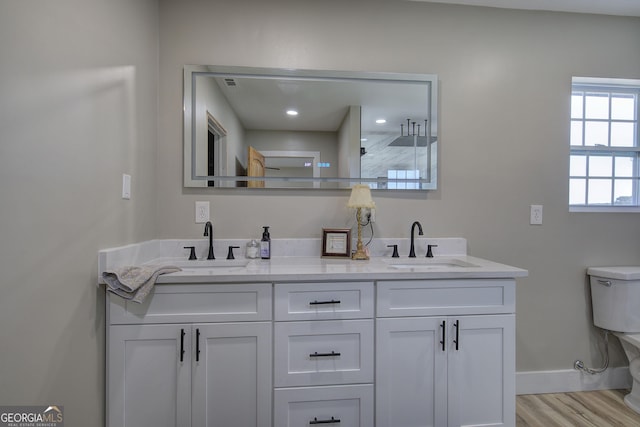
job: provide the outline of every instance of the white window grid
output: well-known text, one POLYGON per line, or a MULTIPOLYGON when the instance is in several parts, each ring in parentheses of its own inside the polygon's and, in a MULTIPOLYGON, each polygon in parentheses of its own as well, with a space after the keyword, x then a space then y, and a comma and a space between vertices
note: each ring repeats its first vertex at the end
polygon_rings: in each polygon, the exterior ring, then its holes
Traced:
MULTIPOLYGON (((387 178, 391 180, 397 179, 401 180, 408 179, 420 179, 420 170, 387 170, 387 178)), ((416 182, 397 182, 389 181, 388 184, 388 189, 420 189, 420 183, 416 182)))
POLYGON ((638 207, 640 203, 640 157, 638 117, 640 86, 603 84, 572 84, 572 96, 570 166, 570 207, 638 207), (621 113, 621 105, 626 108, 627 113, 621 113), (632 115, 627 114, 632 104, 632 115))

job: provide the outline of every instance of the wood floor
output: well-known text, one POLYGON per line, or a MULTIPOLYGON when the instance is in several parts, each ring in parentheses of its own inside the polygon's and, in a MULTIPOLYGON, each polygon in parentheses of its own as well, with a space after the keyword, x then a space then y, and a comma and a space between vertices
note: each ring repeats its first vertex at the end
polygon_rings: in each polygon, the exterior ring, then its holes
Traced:
POLYGON ((628 390, 603 390, 597 391, 516 396, 516 427, 607 427, 611 426, 630 427, 640 427, 640 415, 631 410, 624 404, 623 399, 628 390))

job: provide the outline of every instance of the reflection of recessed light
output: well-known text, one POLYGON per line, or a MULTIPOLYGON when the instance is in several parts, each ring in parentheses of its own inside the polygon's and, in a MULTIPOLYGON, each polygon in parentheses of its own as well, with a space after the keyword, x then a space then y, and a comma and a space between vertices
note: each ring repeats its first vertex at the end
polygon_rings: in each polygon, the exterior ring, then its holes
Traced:
POLYGON ((287 110, 286 114, 290 116, 296 116, 298 115, 298 111, 294 110, 287 110))
POLYGON ((376 122, 378 124, 382 124, 386 123, 386 120, 384 119, 377 119, 376 122))

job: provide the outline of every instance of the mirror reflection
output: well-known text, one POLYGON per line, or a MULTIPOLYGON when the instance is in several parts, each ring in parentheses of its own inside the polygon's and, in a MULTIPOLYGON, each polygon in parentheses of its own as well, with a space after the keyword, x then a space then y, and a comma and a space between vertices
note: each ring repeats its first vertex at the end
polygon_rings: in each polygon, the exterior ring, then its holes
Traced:
POLYGON ((245 67, 190 66, 184 68, 184 125, 185 187, 246 188, 348 188, 355 183, 368 183, 372 189, 392 189, 415 190, 436 188, 437 166, 437 77, 432 75, 340 72, 330 71, 262 69, 245 67))

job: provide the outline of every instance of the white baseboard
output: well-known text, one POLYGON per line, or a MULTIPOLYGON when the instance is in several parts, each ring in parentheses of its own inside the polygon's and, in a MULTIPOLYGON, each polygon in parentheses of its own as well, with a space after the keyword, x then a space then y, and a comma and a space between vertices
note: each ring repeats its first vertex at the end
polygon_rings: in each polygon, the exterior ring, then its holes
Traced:
POLYGON ((630 388, 632 383, 628 367, 618 367, 614 368, 610 368, 600 374, 591 375, 573 369, 567 370, 516 372, 516 394, 534 394, 596 390, 609 389, 621 389, 630 388))

